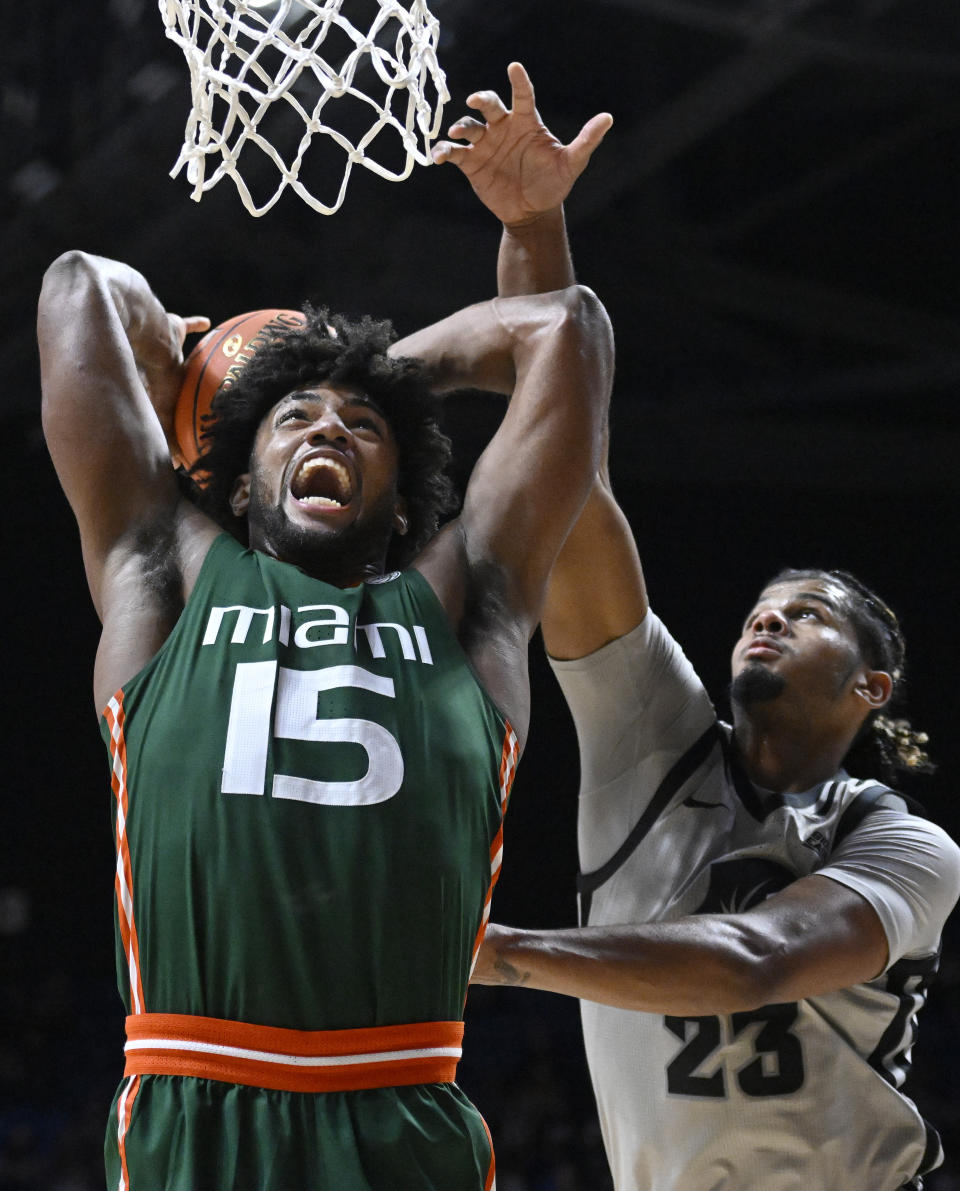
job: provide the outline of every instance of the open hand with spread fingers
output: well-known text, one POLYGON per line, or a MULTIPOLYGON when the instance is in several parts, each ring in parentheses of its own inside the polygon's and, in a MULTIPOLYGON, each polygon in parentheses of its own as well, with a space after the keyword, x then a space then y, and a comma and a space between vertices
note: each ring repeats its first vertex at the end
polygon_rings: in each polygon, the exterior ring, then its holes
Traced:
POLYGON ((448 135, 467 144, 440 141, 433 148, 433 160, 438 163, 449 161, 461 168, 481 201, 508 227, 529 223, 562 203, 614 120, 608 112, 594 115, 567 146, 545 127, 536 109, 533 85, 524 67, 516 61, 507 67, 512 90, 510 110, 494 91, 478 91, 467 97, 467 105, 478 112, 483 120, 467 116, 450 126, 448 135))

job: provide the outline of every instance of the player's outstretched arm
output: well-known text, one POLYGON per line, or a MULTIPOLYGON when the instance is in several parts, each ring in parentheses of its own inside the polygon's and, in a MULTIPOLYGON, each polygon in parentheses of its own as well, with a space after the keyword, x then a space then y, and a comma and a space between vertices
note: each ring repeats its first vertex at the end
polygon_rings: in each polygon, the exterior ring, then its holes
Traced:
POLYGON ((574 283, 574 275, 565 234, 563 202, 613 122, 611 114, 602 112, 589 119, 574 139, 565 145, 547 129, 537 111, 533 85, 524 67, 515 61, 508 68, 512 96, 509 109, 494 90, 476 91, 466 101, 479 116, 465 116, 449 128, 450 141, 439 141, 432 153, 437 162, 451 162, 463 171, 481 202, 504 224, 498 263, 498 292, 502 296, 551 291, 574 283))
POLYGON ((111 550, 119 540, 177 502, 177 490, 162 421, 169 421, 178 390, 182 364, 182 346, 186 333, 208 327, 206 318, 184 319, 166 312, 140 273, 120 263, 74 250, 59 257, 45 273, 38 309, 44 433, 57 473, 79 524, 88 579, 95 605, 102 615, 104 567, 111 550))
POLYGON ((496 300, 473 307, 404 341, 405 349, 429 362, 441 388, 477 387, 511 394, 502 423, 475 465, 468 484, 458 525, 471 565, 493 564, 508 577, 511 610, 530 634, 540 615, 546 578, 562 542, 579 511, 597 466, 613 370, 613 335, 603 306, 590 289, 576 286, 550 293, 496 300))
POLYGON ((539 618, 548 574, 558 551, 582 505, 597 467, 613 372, 612 331, 605 310, 592 291, 576 285, 560 291, 484 302, 405 339, 397 348, 424 359, 433 370, 438 388, 478 387, 511 394, 503 421, 471 473, 460 518, 435 539, 415 564, 430 581, 456 626, 472 628, 471 657, 492 695, 499 697, 520 734, 529 709, 517 692, 524 684, 516 666, 504 665, 505 654, 523 653, 539 618), (495 635, 500 633, 511 645, 498 650, 495 635), (478 640, 478 609, 483 609, 484 629, 478 640))
MULTIPOLYGON (((434 151, 435 160, 454 162, 468 178, 478 197, 504 224, 498 260, 498 291, 502 296, 536 293, 573 284, 574 270, 565 229, 563 202, 613 122, 608 112, 590 118, 570 145, 565 145, 546 128, 537 110, 533 86, 522 64, 512 63, 508 69, 512 89, 509 109, 493 90, 475 92, 466 101, 482 118, 464 117, 449 128, 449 136, 468 143, 439 142, 434 151)), ((543 630, 547 651, 557 658, 582 657, 638 625, 648 607, 642 572, 632 532, 611 491, 605 464, 582 512, 554 566, 543 612, 543 630), (588 602, 592 613, 582 614, 588 602)))
POLYGON ((691 916, 673 922, 631 926, 573 928, 549 931, 526 931, 490 924, 472 978, 475 983, 520 986, 564 994, 625 1009, 689 1016, 737 1012, 818 995, 874 979, 887 964, 887 938, 877 913, 861 895, 827 877, 812 876, 801 879, 748 912, 691 916))

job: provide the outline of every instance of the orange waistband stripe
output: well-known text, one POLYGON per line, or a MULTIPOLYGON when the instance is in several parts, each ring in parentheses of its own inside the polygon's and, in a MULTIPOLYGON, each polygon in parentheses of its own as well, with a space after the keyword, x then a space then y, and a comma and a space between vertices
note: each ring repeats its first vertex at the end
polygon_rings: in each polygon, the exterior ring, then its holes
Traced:
POLYGON ((125 1075, 171 1075, 204 1078, 277 1090, 300 1092, 346 1091, 391 1086, 453 1081, 462 1051, 463 1022, 432 1022, 332 1031, 304 1031, 189 1015, 146 1013, 126 1017, 125 1075))

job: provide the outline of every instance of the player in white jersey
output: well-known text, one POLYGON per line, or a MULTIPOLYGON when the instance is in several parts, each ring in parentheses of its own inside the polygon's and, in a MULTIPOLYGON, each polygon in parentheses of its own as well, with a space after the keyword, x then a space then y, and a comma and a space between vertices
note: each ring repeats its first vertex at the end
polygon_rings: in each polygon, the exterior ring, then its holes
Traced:
MULTIPOLYGON (((576 723, 581 753, 580 812, 581 928, 526 932, 491 925, 473 978, 479 983, 523 985, 581 997, 586 1045, 608 1155, 618 1191, 886 1191, 922 1187, 922 1174, 942 1161, 939 1139, 902 1090, 919 1010, 937 966, 941 928, 960 891, 960 849, 883 782, 854 780, 844 768, 855 754, 874 751, 877 772, 925 763, 921 737, 882 713, 903 681, 903 642, 894 616, 874 594, 846 573, 786 572, 767 585, 748 617, 733 653, 733 726, 721 724, 696 673, 649 606, 636 545, 603 471, 554 568, 543 626, 544 640, 576 723)), ((568 285, 573 275, 547 152, 535 187, 527 178, 528 209, 521 228, 504 237, 500 265, 501 293, 519 293, 568 285)), ((493 150, 503 105, 489 93, 477 104, 488 123, 462 122, 457 131, 472 144, 451 157, 469 174, 469 154, 493 150)), ((532 109, 531 135, 548 136, 532 109)))
MULTIPOLYGON (((583 754, 580 823, 582 921, 590 926, 559 943, 571 959, 549 962, 578 983, 582 1006, 585 1040, 615 1186, 670 1191, 747 1188, 779 1191, 897 1189, 940 1162, 938 1138, 899 1089, 906 1075, 918 1012, 936 968, 941 927, 956 898, 960 868, 957 850, 937 827, 913 815, 886 785, 849 778, 845 773, 778 791, 752 782, 732 730, 718 723, 712 705, 689 663, 652 611, 636 628, 581 660, 553 662, 575 720, 583 754), (633 934, 621 923, 671 924, 633 934), (581 964, 592 959, 597 967, 582 981, 581 964)), ((821 579, 783 582, 769 589, 758 618, 768 633, 801 635, 789 625, 816 615, 832 586, 821 579)), ((524 971, 529 937, 521 955, 508 943, 500 960, 524 971)))

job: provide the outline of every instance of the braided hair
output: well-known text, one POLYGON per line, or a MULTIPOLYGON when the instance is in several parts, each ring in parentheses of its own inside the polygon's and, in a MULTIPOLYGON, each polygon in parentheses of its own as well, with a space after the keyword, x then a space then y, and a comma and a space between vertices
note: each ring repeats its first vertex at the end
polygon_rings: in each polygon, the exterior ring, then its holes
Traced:
MULTIPOLYGON (((879 596, 849 572, 838 570, 802 569, 783 569, 768 584, 805 579, 827 580, 843 588, 848 597, 847 613, 855 632, 861 655, 871 668, 889 673, 893 683, 888 709, 903 702, 906 682, 904 638, 896 615, 879 596)), ((935 767, 926 750, 928 734, 914 729, 908 719, 884 714, 876 708, 868 715, 844 759, 844 766, 854 777, 878 777, 892 786, 900 775, 934 772, 935 767)))

